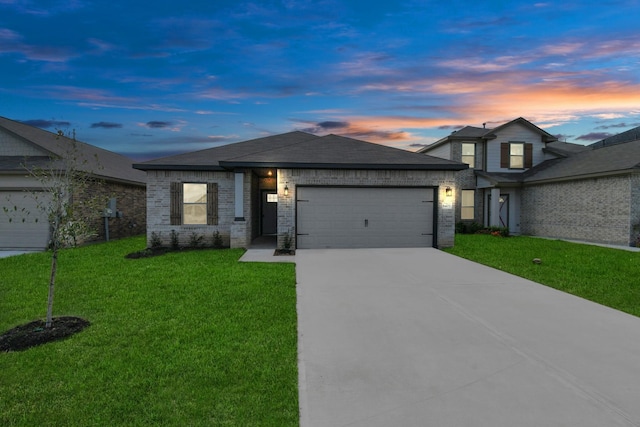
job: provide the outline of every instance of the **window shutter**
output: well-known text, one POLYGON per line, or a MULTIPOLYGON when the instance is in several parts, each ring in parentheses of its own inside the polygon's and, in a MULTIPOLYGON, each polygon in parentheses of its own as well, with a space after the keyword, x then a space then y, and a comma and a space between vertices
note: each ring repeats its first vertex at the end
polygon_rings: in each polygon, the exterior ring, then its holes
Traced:
POLYGON ((183 187, 181 182, 170 182, 170 225, 182 225, 183 193, 183 187))
POLYGON ((524 167, 527 168, 531 168, 533 165, 533 144, 527 142, 524 146, 524 167))
POLYGON ((503 168, 509 168, 510 164, 510 144, 508 143, 501 143, 500 152, 500 167, 503 168))
POLYGON ((207 183, 207 225, 218 225, 218 187, 217 183, 207 183))

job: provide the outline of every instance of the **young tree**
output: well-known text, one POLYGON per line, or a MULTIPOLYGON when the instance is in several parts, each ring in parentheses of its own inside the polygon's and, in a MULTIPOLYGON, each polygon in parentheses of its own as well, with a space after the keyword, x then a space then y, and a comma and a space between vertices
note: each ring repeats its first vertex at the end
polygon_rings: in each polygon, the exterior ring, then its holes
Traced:
MULTIPOLYGON (((85 158, 79 149, 74 132, 71 137, 66 137, 60 129, 55 137, 63 150, 63 155, 50 158, 46 165, 42 166, 27 158, 24 165, 30 176, 40 184, 39 191, 28 191, 34 199, 37 207, 49 221, 49 248, 52 256, 48 291, 46 327, 50 328, 53 321, 53 312, 54 296, 59 250, 65 247, 74 246, 95 233, 91 225, 94 218, 99 218, 106 203, 106 197, 89 196, 90 189, 96 195, 95 187, 101 184, 93 172, 100 168, 98 160, 85 158)), ((15 217, 17 215, 27 216, 31 213, 14 205, 13 208, 4 208, 6 213, 15 217)))

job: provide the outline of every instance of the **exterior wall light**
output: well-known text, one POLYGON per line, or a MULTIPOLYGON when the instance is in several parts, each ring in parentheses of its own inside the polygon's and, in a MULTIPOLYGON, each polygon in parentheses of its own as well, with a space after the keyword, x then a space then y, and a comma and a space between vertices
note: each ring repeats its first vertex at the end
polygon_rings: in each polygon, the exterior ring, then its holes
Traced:
POLYGON ((453 195, 453 191, 451 187, 446 187, 445 192, 446 197, 451 197, 453 195))
POLYGON ((288 196, 289 192, 289 189, 287 184, 285 184, 284 191, 284 195, 287 196, 288 196))

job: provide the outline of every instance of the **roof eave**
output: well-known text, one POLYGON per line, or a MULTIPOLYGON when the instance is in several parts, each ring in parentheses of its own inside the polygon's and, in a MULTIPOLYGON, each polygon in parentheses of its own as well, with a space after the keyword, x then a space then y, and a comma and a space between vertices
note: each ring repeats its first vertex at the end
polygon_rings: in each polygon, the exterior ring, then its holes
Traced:
POLYGON ((144 171, 153 170, 180 170, 191 171, 195 170, 202 171, 223 171, 227 170, 227 169, 217 165, 200 165, 168 164, 157 164, 159 165, 152 164, 138 163, 138 164, 132 164, 132 168, 144 171))
POLYGON ((297 169, 332 169, 385 170, 453 170, 457 171, 467 169, 469 165, 456 163, 448 164, 390 164, 368 163, 309 163, 287 162, 244 162, 222 161, 220 163, 225 169, 248 168, 266 168, 297 169))
POLYGON ((634 167, 634 168, 612 171, 608 171, 578 175, 567 176, 542 179, 534 180, 536 179, 526 179, 523 183, 524 185, 535 184, 542 184, 558 182, 562 182, 578 180, 598 178, 631 174, 640 174, 640 167, 634 167))

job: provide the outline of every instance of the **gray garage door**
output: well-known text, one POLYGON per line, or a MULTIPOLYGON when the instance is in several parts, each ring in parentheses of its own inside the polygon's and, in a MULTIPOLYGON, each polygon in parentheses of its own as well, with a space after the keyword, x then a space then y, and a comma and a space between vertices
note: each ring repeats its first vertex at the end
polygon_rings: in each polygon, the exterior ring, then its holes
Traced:
MULTIPOLYGON (((46 217, 38 208, 35 199, 28 193, 21 191, 0 191, 0 206, 6 207, 12 212, 14 206, 18 206, 18 212, 7 214, 0 207, 0 250, 38 250, 45 249, 48 243, 49 235, 49 229, 46 217)), ((47 193, 39 193, 39 197, 42 201, 49 196, 47 193)))
POLYGON ((308 248, 369 248, 392 247, 433 247, 434 217, 434 190, 430 188, 310 187, 297 187, 297 247, 301 249, 308 248))

